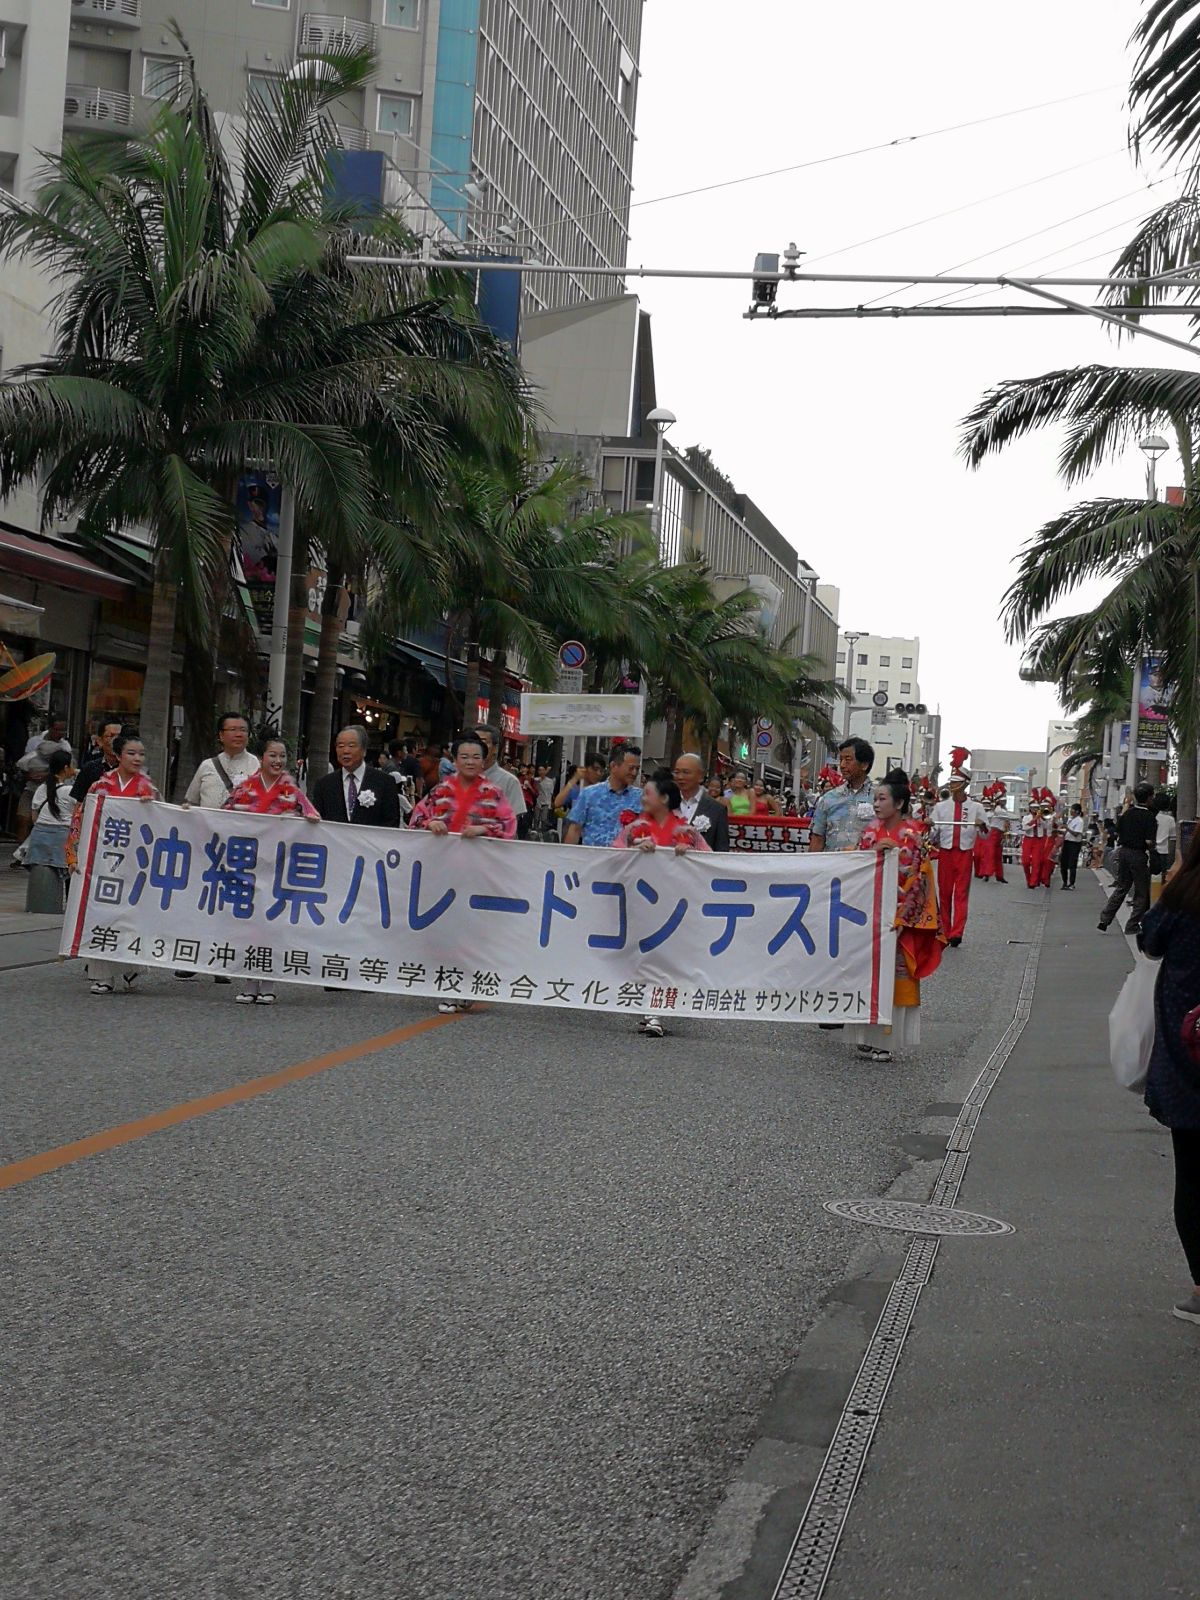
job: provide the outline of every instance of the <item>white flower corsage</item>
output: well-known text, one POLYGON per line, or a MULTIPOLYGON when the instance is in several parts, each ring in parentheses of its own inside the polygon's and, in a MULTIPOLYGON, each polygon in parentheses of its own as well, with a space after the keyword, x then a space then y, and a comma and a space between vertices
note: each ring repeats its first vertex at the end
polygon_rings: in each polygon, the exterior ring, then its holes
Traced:
POLYGON ((706 815, 697 815, 690 825, 696 832, 702 834, 710 830, 711 818, 706 815))
POLYGON ((374 806, 376 801, 376 795, 371 789, 364 789, 359 793, 356 804, 356 808, 370 808, 374 806))

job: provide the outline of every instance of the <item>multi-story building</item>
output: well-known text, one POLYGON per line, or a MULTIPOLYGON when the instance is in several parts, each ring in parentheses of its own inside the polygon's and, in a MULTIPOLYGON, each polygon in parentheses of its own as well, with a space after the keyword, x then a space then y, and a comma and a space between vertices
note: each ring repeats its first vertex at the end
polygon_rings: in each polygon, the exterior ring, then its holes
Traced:
MULTIPOLYGON (((920 641, 917 637, 885 636, 839 630, 836 663, 836 680, 850 691, 852 698, 841 707, 846 733, 866 737, 876 750, 874 773, 877 777, 893 767, 926 773, 938 762, 940 750, 940 716, 925 709, 909 712, 898 708, 924 705, 919 678, 920 641)), ((840 601, 836 590, 821 590, 836 606, 840 601)))

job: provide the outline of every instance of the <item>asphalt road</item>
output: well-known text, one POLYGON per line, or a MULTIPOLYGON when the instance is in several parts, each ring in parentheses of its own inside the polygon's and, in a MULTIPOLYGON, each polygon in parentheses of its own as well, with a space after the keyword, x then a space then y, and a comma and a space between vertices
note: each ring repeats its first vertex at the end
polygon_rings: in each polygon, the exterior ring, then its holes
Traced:
MULTIPOLYGON (((881 1192, 903 1166, 902 1137, 981 1063, 1010 1017, 1035 914, 1034 896, 1017 884, 977 887, 967 941, 925 988, 923 1056, 914 1064, 863 1065, 841 1035, 788 1025, 684 1022, 664 1041, 639 1039, 627 1022, 502 1008, 458 1019, 261 1095, 32 1178, 4 1192, 0 1353, 5 1419, 0 1589, 5 1599, 340 1600, 667 1600, 753 1437, 758 1409, 859 1241, 853 1230, 820 1211, 823 1199, 881 1192)), ((0 1160, 8 1163, 429 1018, 429 1003, 292 990, 273 1009, 234 1007, 231 989, 149 976, 132 995, 91 1000, 75 963, 0 972, 4 1060, 0 1160)))

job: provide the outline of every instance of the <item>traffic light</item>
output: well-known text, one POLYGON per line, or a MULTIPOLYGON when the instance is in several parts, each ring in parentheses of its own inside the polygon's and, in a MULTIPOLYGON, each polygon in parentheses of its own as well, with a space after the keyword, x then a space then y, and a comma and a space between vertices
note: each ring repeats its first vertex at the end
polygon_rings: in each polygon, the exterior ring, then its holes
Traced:
MULTIPOLYGON (((774 277, 760 278, 756 276, 753 281, 752 300, 752 308, 770 308, 776 303, 778 283, 774 277)), ((760 253, 755 256, 754 273, 778 274, 780 257, 778 253, 760 253)))
POLYGON ((896 714, 901 716, 920 715, 926 714, 927 708, 924 703, 898 702, 894 708, 896 714))

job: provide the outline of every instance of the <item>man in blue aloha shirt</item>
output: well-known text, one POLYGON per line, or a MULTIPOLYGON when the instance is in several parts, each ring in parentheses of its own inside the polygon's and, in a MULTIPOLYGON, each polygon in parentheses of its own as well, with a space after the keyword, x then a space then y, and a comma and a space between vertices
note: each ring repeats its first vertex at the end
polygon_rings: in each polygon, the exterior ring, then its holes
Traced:
POLYGON ((573 803, 564 837, 564 843, 603 847, 611 846, 622 825, 620 819, 622 812, 640 813, 642 800, 641 788, 632 786, 639 770, 641 747, 625 744, 615 746, 608 757, 608 778, 603 782, 590 785, 582 789, 573 803))
POLYGON ((865 739, 853 737, 845 740, 838 747, 839 767, 843 781, 841 785, 828 791, 818 800, 812 816, 809 848, 811 852, 857 850, 864 829, 874 818, 874 793, 869 774, 875 758, 874 748, 865 739))

